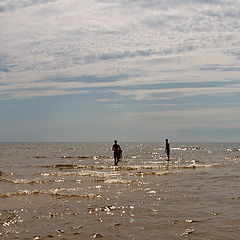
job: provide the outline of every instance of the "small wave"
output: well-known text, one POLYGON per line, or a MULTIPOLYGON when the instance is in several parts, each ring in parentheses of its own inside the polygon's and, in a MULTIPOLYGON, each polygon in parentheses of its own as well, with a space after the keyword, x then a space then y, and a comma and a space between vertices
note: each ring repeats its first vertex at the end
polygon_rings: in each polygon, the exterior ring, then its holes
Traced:
POLYGON ((98 159, 109 159, 109 156, 102 155, 98 155, 93 157, 95 160, 98 159))
MULTIPOLYGON (((163 175, 178 174, 181 172, 179 171, 171 171, 166 167, 162 168, 160 167, 158 168, 154 168, 150 170, 157 170, 155 171, 141 171, 115 172, 117 171, 111 172, 105 172, 91 171, 87 171, 67 172, 57 172, 45 173, 41 173, 41 175, 46 176, 54 176, 63 177, 72 176, 76 176, 89 177, 87 176, 101 178, 104 180, 99 180, 97 181, 102 181, 106 183, 121 183, 126 184, 134 182, 120 179, 109 179, 109 178, 124 174, 128 175, 129 176, 133 176, 152 175, 158 176, 163 175), (162 170, 160 171, 156 171, 160 169, 162 170)), ((175 167, 176 169, 180 169, 179 167, 175 167)), ((137 170, 142 170, 140 169, 142 168, 137 168, 137 170)), ((187 167, 190 168, 195 168, 193 167, 187 167)), ((186 167, 181 167, 184 168, 188 168, 186 167)), ((145 169, 141 169, 143 170, 145 170, 145 169)))
POLYGON ((54 168, 69 169, 73 169, 77 167, 77 165, 73 164, 57 164, 55 165, 50 165, 42 166, 40 167, 47 168, 54 168))
POLYGON ((110 183, 123 184, 129 184, 135 182, 133 181, 121 179, 108 179, 103 181, 105 182, 103 183, 109 183, 112 184, 110 183))
POLYGON ((240 160, 240 155, 239 157, 235 156, 231 158, 225 158, 225 160, 230 161, 233 163, 234 162, 238 163, 240 160))
POLYGON ((160 158, 161 161, 157 160, 159 161, 150 161, 144 163, 151 164, 163 164, 165 162, 161 160, 164 158, 160 158))
POLYGON ((55 180, 46 180, 36 179, 32 180, 22 179, 1 179, 0 181, 12 183, 17 184, 39 184, 52 182, 55 180))
POLYGON ((202 150, 206 150, 206 149, 199 147, 173 147, 170 149, 177 151, 191 151, 202 150))
POLYGON ((91 156, 63 156, 60 158, 67 159, 85 159, 94 158, 91 156))
POLYGON ((178 174, 181 172, 177 171, 155 171, 157 172, 151 171, 150 172, 144 171, 146 172, 141 172, 131 173, 130 176, 144 176, 149 175, 158 176, 171 175, 178 174))
POLYGON ((41 173, 41 175, 46 176, 61 176, 59 177, 66 176, 88 176, 97 177, 101 177, 105 178, 106 177, 119 175, 119 173, 117 172, 107 172, 91 171, 75 171, 73 172, 55 172, 45 173, 41 173))
MULTIPOLYGON (((126 165, 112 166, 92 165, 89 166, 85 165, 64 164, 59 164, 51 166, 51 167, 55 168, 64 169, 80 169, 101 170, 116 170, 121 171, 119 170, 129 171, 133 171, 142 169, 145 170, 150 170, 169 169, 176 169, 174 168, 181 169, 190 169, 203 168, 218 167, 222 165, 223 164, 218 163, 208 164, 197 164, 197 161, 190 161, 190 164, 184 165, 171 165, 171 163, 166 165, 167 164, 155 165, 126 165)), ((82 171, 78 172, 66 172, 62 174, 67 174, 78 175, 87 174, 89 175, 93 173, 101 173, 98 171, 82 171)), ((105 172, 100 172, 103 173, 105 172)))
POLYGON ((178 235, 182 236, 187 235, 194 233, 195 229, 193 228, 189 228, 191 229, 184 229, 186 230, 178 235))
POLYGON ((234 157, 233 160, 236 161, 240 161, 240 157, 234 157))
POLYGON ((186 169, 190 169, 205 168, 213 168, 222 166, 223 165, 219 163, 216 163, 212 164, 191 164, 186 166, 182 166, 179 168, 186 169))
POLYGON ((54 164, 56 165, 52 165, 40 166, 43 168, 51 168, 68 169, 93 169, 100 170, 107 169, 111 168, 109 166, 93 165, 85 165, 69 164, 54 164))
POLYGON ((74 169, 81 168, 85 168, 88 166, 83 166, 75 164, 54 164, 56 165, 52 165, 40 166, 43 168, 52 168, 67 169, 74 169))
MULTIPOLYGON (((111 175, 117 175, 122 174, 125 172, 134 171, 149 170, 156 171, 160 170, 161 175, 163 170, 179 169, 177 170, 185 169, 189 169, 212 168, 220 167, 224 164, 220 163, 204 164, 198 164, 197 161, 193 162, 194 161, 190 161, 189 164, 183 165, 171 163, 171 162, 167 164, 160 163, 159 165, 126 165, 112 166, 92 165, 88 166, 84 165, 66 164, 59 164, 48 166, 43 166, 48 168, 69 169, 83 169, 79 171, 56 172, 38 173, 44 176, 81 176, 104 177, 108 177, 111 175), (100 170, 106 170, 104 171, 98 171, 100 170)), ((233 159, 236 161, 239 159, 233 159)))
POLYGON ((141 165, 123 166, 117 166, 116 168, 119 170, 124 170, 131 171, 144 169, 142 170, 151 170, 174 169, 191 169, 204 168, 219 167, 223 164, 216 163, 212 164, 201 164, 191 163, 193 164, 185 165, 170 165, 172 164, 165 165, 141 165))
POLYGON ((82 168, 89 169, 100 170, 109 169, 112 167, 107 166, 97 165, 83 166, 81 165, 80 167, 80 165, 76 168, 82 168))
POLYGON ((65 197, 73 197, 92 198, 100 198, 101 196, 102 195, 89 193, 84 194, 76 192, 79 189, 56 188, 58 189, 39 190, 21 190, 14 192, 9 192, 0 194, 0 198, 5 198, 13 196, 18 196, 35 195, 46 194, 51 195, 65 197))
POLYGON ((95 207, 89 207, 88 210, 89 213, 98 212, 102 211, 103 212, 119 211, 127 210, 131 212, 132 211, 134 210, 135 206, 131 205, 121 206, 117 206, 114 205, 110 206, 105 206, 99 207, 93 208, 95 207))
POLYGON ((240 150, 240 149, 236 148, 232 149, 227 149, 227 151, 232 152, 239 152, 240 150))
POLYGON ((164 169, 165 167, 166 166, 157 165, 159 166, 155 165, 127 165, 129 166, 125 165, 121 165, 123 166, 114 166, 113 168, 117 170, 132 171, 143 169, 146 170, 151 170, 164 169))

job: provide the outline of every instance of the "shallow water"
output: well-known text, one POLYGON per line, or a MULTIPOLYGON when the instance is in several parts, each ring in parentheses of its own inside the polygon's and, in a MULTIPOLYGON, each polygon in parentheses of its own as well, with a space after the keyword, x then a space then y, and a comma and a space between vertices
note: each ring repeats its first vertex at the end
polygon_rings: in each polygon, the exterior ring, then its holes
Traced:
POLYGON ((109 239, 214 239, 222 240, 231 239, 239 239, 240 233, 239 227, 240 223, 240 194, 239 189, 240 143, 172 143, 171 160, 168 164, 164 151, 164 146, 158 143, 120 143, 123 150, 123 158, 117 167, 113 166, 111 143, 0 143, 0 239, 92 239, 96 238, 109 239))

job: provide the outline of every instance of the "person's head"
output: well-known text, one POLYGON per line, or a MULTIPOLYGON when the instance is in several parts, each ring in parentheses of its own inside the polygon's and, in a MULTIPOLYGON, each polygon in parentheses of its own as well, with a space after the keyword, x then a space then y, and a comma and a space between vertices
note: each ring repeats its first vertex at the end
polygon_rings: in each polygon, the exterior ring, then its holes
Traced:
POLYGON ((117 140, 114 140, 115 145, 117 142, 117 140))
POLYGON ((168 139, 164 140, 167 142, 168 142, 168 139))

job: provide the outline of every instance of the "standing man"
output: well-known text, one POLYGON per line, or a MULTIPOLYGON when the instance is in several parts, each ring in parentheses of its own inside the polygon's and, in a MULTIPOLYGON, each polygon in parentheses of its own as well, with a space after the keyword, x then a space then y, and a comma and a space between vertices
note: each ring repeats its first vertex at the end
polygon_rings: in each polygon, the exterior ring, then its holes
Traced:
POLYGON ((117 140, 114 140, 114 146, 113 144, 112 149, 114 153, 114 164, 117 165, 119 161, 120 157, 121 149, 119 145, 117 144, 117 140))
POLYGON ((168 141, 168 139, 164 140, 166 141, 165 153, 167 154, 168 162, 170 159, 170 145, 168 141))

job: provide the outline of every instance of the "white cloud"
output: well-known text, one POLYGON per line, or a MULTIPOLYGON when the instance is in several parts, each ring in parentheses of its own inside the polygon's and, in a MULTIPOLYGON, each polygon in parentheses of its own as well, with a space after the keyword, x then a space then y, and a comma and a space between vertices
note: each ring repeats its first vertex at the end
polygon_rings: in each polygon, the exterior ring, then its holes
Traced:
POLYGON ((41 4, 46 4, 52 2, 59 1, 57 0, 1 0, 0 5, 0 12, 11 11, 20 8, 24 8, 33 6, 41 4))
MULTIPOLYGON (((1 1, 0 26, 1 30, 0 49, 0 67, 1 75, 0 80, 3 85, 0 90, 2 95, 15 90, 24 94, 26 89, 36 88, 37 94, 45 96, 46 92, 42 91, 45 87, 60 88, 67 91, 71 88, 131 86, 153 84, 167 82, 224 81, 231 79, 237 79, 239 74, 239 45, 240 39, 239 32, 239 0, 217 1, 210 0, 200 1, 171 0, 165 1, 148 0, 132 1, 121 0, 115 1, 94 0, 84 1, 52 0, 26 1, 7 0, 1 1), (126 75, 130 76, 111 83, 79 83, 57 84, 50 79, 79 77, 87 75, 96 76, 105 76, 126 75), (213 68, 208 67, 213 65, 218 66, 218 72, 213 68), (236 71, 227 72, 225 67, 231 68, 236 71)), ((11 94, 12 99, 20 95, 11 94)), ((193 88, 193 94, 197 93, 193 88)))

